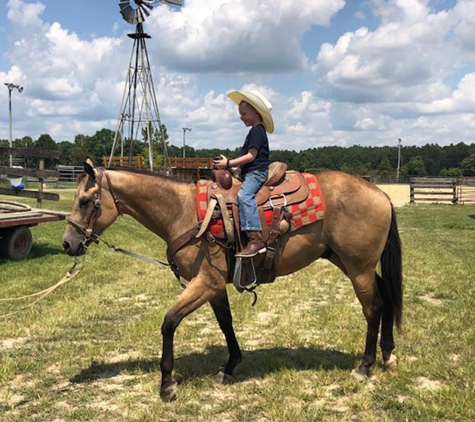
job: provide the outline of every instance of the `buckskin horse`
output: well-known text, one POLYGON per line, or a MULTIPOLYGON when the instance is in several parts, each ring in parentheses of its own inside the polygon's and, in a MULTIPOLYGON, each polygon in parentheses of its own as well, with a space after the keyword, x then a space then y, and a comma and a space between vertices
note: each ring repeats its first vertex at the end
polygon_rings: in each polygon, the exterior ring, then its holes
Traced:
MULTIPOLYGON (((70 218, 63 237, 63 247, 70 256, 85 255, 89 243, 95 239, 122 214, 128 214, 165 241, 168 246, 167 256, 181 276, 189 282, 165 316, 161 329, 162 336, 161 381, 160 394, 163 400, 176 399, 177 384, 172 375, 174 364, 174 334, 181 320, 206 303, 210 303, 226 341, 229 354, 228 361, 218 375, 222 381, 231 379, 235 367, 241 362, 242 354, 235 335, 226 287, 229 269, 224 248, 219 244, 211 241, 205 236, 198 238, 188 235, 198 223, 196 199, 197 187, 194 183, 185 183, 166 178, 122 170, 96 168, 89 158, 84 164, 85 173, 79 178, 70 218)), ((393 326, 401 328, 403 299, 401 246, 394 208, 387 195, 374 185, 358 177, 335 171, 326 171, 316 175, 325 200, 326 212, 323 219, 285 234, 281 237, 281 253, 275 264, 275 276, 282 276, 298 271, 321 257, 327 259, 340 269, 351 281, 367 322, 366 344, 362 361, 353 371, 354 375, 363 379, 367 377, 371 366, 375 363, 379 329, 381 324, 381 347, 384 364, 387 369, 397 368, 397 360, 393 353, 394 347, 393 326), (381 263, 381 276, 376 271, 376 266, 381 263)))

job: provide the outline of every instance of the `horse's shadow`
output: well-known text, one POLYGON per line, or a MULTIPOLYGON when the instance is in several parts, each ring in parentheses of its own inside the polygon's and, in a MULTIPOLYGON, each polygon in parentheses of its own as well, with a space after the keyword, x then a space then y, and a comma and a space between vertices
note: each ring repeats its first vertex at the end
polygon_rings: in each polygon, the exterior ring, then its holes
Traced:
MULTIPOLYGON (((263 378, 267 375, 285 369, 299 371, 306 370, 329 371, 337 369, 349 370, 353 368, 358 356, 351 353, 345 353, 334 350, 309 347, 301 347, 296 349, 280 348, 261 349, 250 351, 243 351, 243 361, 237 368, 235 372, 236 383, 255 378, 263 378)), ((227 356, 227 349, 222 346, 211 346, 203 353, 192 353, 176 358, 176 377, 179 382, 189 381, 198 378, 215 375, 218 371, 219 362, 224 364, 227 356)), ((73 383, 88 383, 100 379, 116 377, 122 373, 143 373, 160 372, 160 362, 158 358, 146 360, 137 359, 111 363, 93 361, 89 367, 82 370, 69 380, 73 383)))

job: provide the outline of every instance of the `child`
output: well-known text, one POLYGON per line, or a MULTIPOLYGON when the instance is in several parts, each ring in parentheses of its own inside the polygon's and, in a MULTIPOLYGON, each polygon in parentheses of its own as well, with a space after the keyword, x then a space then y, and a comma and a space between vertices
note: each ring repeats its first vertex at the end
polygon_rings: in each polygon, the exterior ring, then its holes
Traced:
POLYGON ((265 244, 262 238, 262 229, 255 198, 256 194, 266 181, 268 176, 269 158, 269 144, 266 132, 272 133, 274 129, 274 123, 271 115, 272 105, 259 91, 235 91, 228 94, 229 98, 239 106, 240 118, 246 126, 251 128, 246 138, 239 157, 234 159, 229 159, 222 155, 220 159, 214 161, 214 167, 220 169, 240 166, 241 170, 239 177, 243 183, 238 194, 238 204, 241 229, 247 233, 248 242, 246 246, 236 257, 247 258, 253 257, 260 253, 265 252, 265 244))

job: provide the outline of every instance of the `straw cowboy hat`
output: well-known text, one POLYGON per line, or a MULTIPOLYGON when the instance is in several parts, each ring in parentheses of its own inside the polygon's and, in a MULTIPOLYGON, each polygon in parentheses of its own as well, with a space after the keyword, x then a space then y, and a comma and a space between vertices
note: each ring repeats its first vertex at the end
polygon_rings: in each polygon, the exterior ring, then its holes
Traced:
POLYGON ((228 93, 228 97, 234 102, 239 105, 243 101, 249 104, 257 110, 261 116, 263 121, 264 126, 268 133, 272 133, 274 130, 274 124, 273 119, 271 115, 272 105, 263 94, 256 90, 250 91, 235 91, 228 93))

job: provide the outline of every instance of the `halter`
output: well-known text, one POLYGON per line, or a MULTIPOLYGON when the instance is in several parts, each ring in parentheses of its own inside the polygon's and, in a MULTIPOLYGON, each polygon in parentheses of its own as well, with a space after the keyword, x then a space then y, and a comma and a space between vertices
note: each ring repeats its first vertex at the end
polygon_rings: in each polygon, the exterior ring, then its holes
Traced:
MULTIPOLYGON (((68 217, 67 222, 85 234, 82 243, 83 247, 87 250, 90 243, 94 241, 97 245, 101 241, 106 244, 109 248, 146 261, 163 266, 170 266, 178 280, 180 280, 180 275, 177 267, 173 261, 174 255, 194 239, 200 228, 201 222, 174 239, 168 246, 166 251, 168 264, 145 257, 141 255, 114 246, 104 240, 97 234, 93 232, 93 227, 97 219, 101 204, 102 188, 103 176, 105 175, 108 186, 109 194, 110 192, 119 215, 123 214, 118 205, 119 201, 114 191, 108 172, 103 168, 97 168, 98 175, 97 180, 98 190, 94 196, 94 200, 89 204, 86 216, 82 222, 78 222, 68 217)), ((184 288, 186 285, 180 282, 184 288)))
POLYGON ((84 238, 82 244, 86 249, 91 242, 99 243, 98 242, 99 235, 93 232, 93 227, 98 217, 101 206, 103 176, 105 175, 107 182, 109 191, 112 196, 119 215, 123 215, 118 205, 119 201, 116 196, 108 172, 103 168, 97 168, 98 173, 97 182, 98 190, 94 195, 94 200, 90 202, 84 219, 82 222, 78 222, 68 217, 67 219, 68 223, 79 229, 84 234, 84 238))

